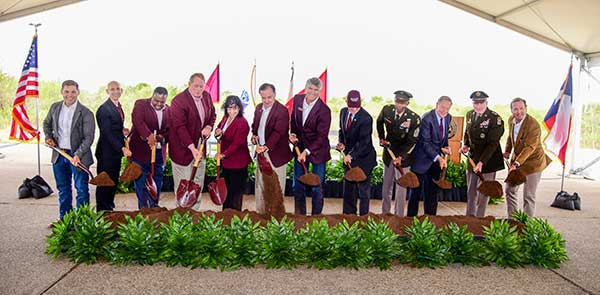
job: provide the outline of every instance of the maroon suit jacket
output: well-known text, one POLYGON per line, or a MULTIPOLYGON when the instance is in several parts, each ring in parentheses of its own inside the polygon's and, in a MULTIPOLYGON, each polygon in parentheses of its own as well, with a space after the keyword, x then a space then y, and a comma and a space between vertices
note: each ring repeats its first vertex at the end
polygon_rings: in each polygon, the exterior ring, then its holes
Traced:
POLYGON ((163 110, 163 115, 160 130, 158 127, 158 119, 156 112, 152 106, 149 98, 147 99, 140 99, 135 102, 132 113, 132 126, 130 136, 130 149, 132 153, 132 158, 140 162, 149 162, 151 153, 150 147, 147 143, 146 138, 156 130, 157 135, 161 135, 165 138, 165 142, 161 143, 163 154, 166 150, 166 142, 168 141, 169 119, 169 111, 167 106, 163 110))
MULTIPOLYGON (((169 145, 169 154, 172 161, 179 165, 188 165, 193 161, 193 156, 191 152, 188 148, 189 144, 197 145, 201 135, 201 130, 206 126, 214 126, 216 115, 210 94, 204 90, 202 97, 202 102, 205 114, 204 117, 204 122, 201 122, 197 108, 187 87, 184 91, 176 95, 173 99, 169 110, 170 114, 169 145)), ((204 155, 206 152, 206 145, 203 151, 204 155)))
MULTIPOLYGON (((279 102, 275 101, 271 108, 265 124, 265 145, 269 149, 268 154, 274 166, 279 167, 289 162, 292 158, 292 154, 288 143, 289 139, 289 114, 287 108, 279 102)), ((258 129, 263 111, 262 102, 255 109, 252 127, 252 134, 258 136, 258 129)))
MULTIPOLYGON (((226 157, 221 159, 221 165, 227 169, 238 169, 245 168, 251 160, 247 140, 250 128, 246 119, 243 117, 236 117, 227 128, 221 137, 221 154, 226 157)), ((218 126, 222 128, 228 117, 224 116, 218 126)))
POLYGON ((305 124, 302 125, 303 102, 305 97, 305 94, 297 94, 294 98, 290 124, 291 126, 291 133, 295 133, 299 141, 299 145, 300 151, 307 148, 311 152, 307 160, 312 163, 318 164, 323 163, 331 159, 330 152, 330 145, 328 137, 330 129, 331 119, 331 112, 328 106, 319 98, 316 102, 306 120, 305 124))

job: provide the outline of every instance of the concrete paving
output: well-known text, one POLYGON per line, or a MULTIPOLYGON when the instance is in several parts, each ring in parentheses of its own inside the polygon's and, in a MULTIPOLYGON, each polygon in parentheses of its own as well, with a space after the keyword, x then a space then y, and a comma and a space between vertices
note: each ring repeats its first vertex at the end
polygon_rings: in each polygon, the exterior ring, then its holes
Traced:
MULTIPOLYGON (((51 232, 46 226, 58 217, 58 207, 56 194, 40 200, 29 199, 17 200, 16 191, 23 179, 37 174, 35 145, 20 145, 2 148, 0 152, 5 156, 0 163, 0 294, 196 294, 200 293, 221 294, 288 294, 297 293, 320 294, 357 293, 378 294, 397 291, 408 294, 483 294, 600 294, 600 281, 596 277, 600 269, 600 209, 600 183, 582 179, 566 179, 564 188, 570 192, 577 191, 582 197, 582 211, 568 211, 548 207, 560 187, 560 180, 554 167, 545 172, 538 191, 537 215, 548 219, 565 238, 570 259, 557 270, 549 270, 533 267, 506 269, 493 266, 476 268, 453 265, 440 269, 417 269, 403 265, 395 265, 388 272, 375 269, 356 270, 340 269, 320 271, 303 267, 293 270, 272 270, 259 267, 228 272, 216 270, 193 270, 183 267, 169 268, 163 265, 118 267, 102 262, 92 265, 77 265, 64 258, 54 259, 45 254, 45 236, 51 232)), ((439 215, 465 214, 465 203, 444 202, 439 205, 439 215)), ((134 194, 117 195, 116 210, 135 210, 137 205, 134 194)), ((49 162, 50 152, 42 146, 42 175, 54 188, 54 180, 49 162)), ((341 213, 341 199, 326 199, 325 213, 341 213)), ((501 217, 506 215, 506 204, 488 206, 488 214, 501 217)), ((174 193, 165 193, 160 204, 172 209, 175 205, 174 193)), ((204 196, 201 207, 205 210, 220 210, 204 196)), ((253 196, 245 196, 244 208, 254 210, 253 196)), ((372 200, 371 211, 381 213, 381 201, 372 200)), ((293 199, 286 198, 286 208, 293 211, 293 199)), ((91 186, 92 200, 94 204, 94 190, 91 186)))

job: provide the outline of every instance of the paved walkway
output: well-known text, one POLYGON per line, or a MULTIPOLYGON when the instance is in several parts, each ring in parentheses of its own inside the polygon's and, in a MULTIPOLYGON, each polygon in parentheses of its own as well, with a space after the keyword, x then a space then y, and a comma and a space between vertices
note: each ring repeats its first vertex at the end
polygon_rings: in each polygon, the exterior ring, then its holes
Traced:
MULTIPOLYGON (((4 156, 0 161, 0 294, 246 294, 250 293, 265 294, 379 294, 396 292, 414 294, 600 294, 600 282, 597 278, 600 266, 600 183, 581 179, 567 179, 565 185, 566 191, 577 191, 583 198, 581 211, 567 211, 548 207, 560 186, 560 180, 552 168, 545 172, 538 194, 538 215, 548 219, 565 237, 570 260, 554 271, 533 267, 506 269, 493 266, 476 268, 453 265, 440 269, 417 269, 403 265, 396 265, 389 271, 374 269, 355 270, 341 269, 322 271, 303 267, 293 270, 270 270, 263 267, 226 272, 178 267, 169 268, 162 265, 117 267, 104 262, 88 265, 77 265, 64 258, 53 260, 45 254, 45 236, 51 232, 46 226, 57 217, 58 209, 56 194, 41 200, 27 199, 18 201, 16 191, 23 179, 36 173, 35 145, 20 145, 1 148, 4 156)), ((440 203, 439 214, 444 215, 465 214, 465 203, 440 203)), ((117 195, 117 210, 135 210, 137 205, 134 194, 117 195)), ((54 186, 54 181, 49 163, 50 151, 42 149, 42 176, 54 186)), ((341 213, 341 199, 326 199, 325 207, 326 213, 341 213)), ((488 207, 488 213, 497 216, 505 216, 506 206, 501 204, 488 207)), ((161 205, 171 208, 175 207, 174 194, 163 194, 161 205)), ((254 210, 253 196, 245 196, 243 207, 254 210)), ((219 210, 204 196, 203 209, 219 210)), ((381 212, 381 201, 372 200, 372 212, 381 212)), ((293 199, 285 198, 288 211, 293 209, 293 199)))

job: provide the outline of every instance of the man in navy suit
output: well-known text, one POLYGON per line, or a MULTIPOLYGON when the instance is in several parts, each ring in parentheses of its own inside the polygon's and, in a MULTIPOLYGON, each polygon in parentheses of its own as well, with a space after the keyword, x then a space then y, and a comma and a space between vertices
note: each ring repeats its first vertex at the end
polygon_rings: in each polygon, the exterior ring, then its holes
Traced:
POLYGON ((312 187, 312 208, 311 215, 316 215, 321 214, 323 206, 323 198, 321 188, 325 180, 325 166, 327 161, 331 159, 330 152, 330 146, 328 137, 330 128, 331 118, 331 112, 329 108, 318 95, 322 86, 322 82, 317 78, 310 78, 307 82, 305 88, 306 94, 299 94, 294 97, 293 106, 291 113, 290 124, 291 133, 288 139, 293 143, 297 144, 301 154, 295 157, 294 168, 293 189, 295 201, 295 213, 301 215, 306 215, 306 190, 304 185, 296 179, 305 173, 300 163, 304 162, 312 164, 312 172, 319 176, 322 185, 312 187))
POLYGON ((359 214, 366 215, 369 211, 369 206, 371 191, 370 179, 372 170, 376 165, 376 153, 372 143, 372 138, 373 120, 371 116, 365 109, 361 107, 361 100, 360 93, 356 90, 351 90, 347 95, 347 107, 340 111, 340 125, 338 141, 336 148, 341 151, 345 151, 344 162, 346 171, 348 170, 347 166, 356 167, 360 167, 367 176, 367 180, 360 182, 351 182, 344 179, 343 198, 343 214, 357 214, 357 194, 360 201, 359 214))
POLYGON ((445 155, 450 155, 450 149, 448 145, 448 134, 451 117, 449 113, 453 101, 447 96, 441 96, 437 101, 435 109, 423 115, 419 131, 418 138, 414 153, 416 159, 410 169, 418 176, 420 184, 419 188, 409 190, 409 198, 407 216, 417 216, 420 196, 424 192, 424 213, 427 215, 436 215, 437 211, 437 194, 439 189, 437 185, 433 183, 432 179, 439 179, 441 172, 447 165, 445 155))

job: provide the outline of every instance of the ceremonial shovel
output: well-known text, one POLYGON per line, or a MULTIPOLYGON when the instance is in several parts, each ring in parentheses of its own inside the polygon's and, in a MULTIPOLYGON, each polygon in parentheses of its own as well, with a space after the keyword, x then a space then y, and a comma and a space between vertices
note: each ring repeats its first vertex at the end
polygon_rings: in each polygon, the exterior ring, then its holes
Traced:
MULTIPOLYGON (((497 197, 502 197, 503 195, 502 185, 497 181, 489 181, 485 180, 481 172, 476 173, 479 178, 481 182, 481 183, 477 189, 480 193, 486 196, 497 197)), ((466 154, 462 153, 468 160, 472 167, 474 168, 476 165, 472 159, 466 154)))
MULTIPOLYGON (((403 187, 408 188, 417 188, 420 186, 418 178, 411 170, 407 174, 403 171, 402 167, 395 166, 396 169, 398 169, 401 175, 396 181, 397 184, 403 187)), ((391 149, 390 150, 389 145, 384 147, 388 152, 393 161, 395 161, 397 157, 395 155, 391 149)))
MULTIPOLYGON (((107 173, 103 171, 95 177, 93 175, 90 170, 81 163, 78 163, 75 167, 79 168, 89 175, 90 178, 89 183, 94 185, 101 186, 115 186, 114 182, 107 173)), ((52 146, 46 145, 48 147, 59 153, 60 155, 64 157, 72 163, 73 158, 68 154, 62 150, 58 148, 52 146)))
MULTIPOLYGON (((442 169, 441 174, 439 179, 437 180, 434 179, 433 182, 439 187, 443 189, 451 189, 452 187, 452 183, 451 183, 447 180, 445 178, 447 168, 446 167, 442 169)), ((446 161, 446 157, 439 156, 442 157, 443 161, 446 161)))
POLYGON ((194 205, 197 201, 198 197, 201 192, 201 187, 193 181, 195 177, 200 160, 201 160, 204 147, 204 142, 205 138, 201 137, 200 142, 198 149, 200 155, 193 163, 193 168, 189 180, 182 179, 179 184, 176 193, 178 206, 183 207, 190 207, 194 205))
MULTIPOLYGON (((151 148, 151 171, 147 176, 145 182, 145 186, 151 198, 156 201, 158 198, 158 189, 153 177, 154 175, 155 170, 156 154, 156 142, 151 148)), ((156 131, 154 131, 154 138, 156 138, 156 131)))
MULTIPOLYGON (((348 181, 355 182, 361 182, 366 180, 367 178, 366 174, 364 172, 359 166, 354 167, 353 168, 349 162, 348 164, 346 164, 349 169, 344 175, 344 179, 348 181)), ((339 150, 343 158, 345 157, 345 154, 343 150, 339 150)))
POLYGON ((221 150, 221 144, 219 139, 217 142, 216 171, 216 178, 214 182, 209 183, 207 188, 212 200, 214 204, 218 205, 222 205, 226 199, 227 193, 227 187, 225 181, 225 179, 220 177, 220 172, 221 150))
MULTIPOLYGON (((297 178, 299 179, 297 180, 304 184, 310 186, 319 186, 320 184, 320 180, 319 176, 313 173, 309 173, 306 166, 304 162, 299 161, 302 166, 304 170, 304 174, 297 178)), ((294 145, 294 149, 297 155, 300 156, 300 152, 298 147, 296 146, 298 145, 291 143, 294 145)))
MULTIPOLYGON (((516 186, 526 182, 526 175, 523 174, 519 168, 518 168, 509 172, 504 182, 507 183, 512 186, 516 186)), ((511 167, 507 159, 504 159, 505 163, 507 167, 511 167)))
MULTIPOLYGON (((121 175, 119 179, 122 182, 129 182, 135 180, 140 177, 142 173, 142 169, 139 164, 136 163, 131 161, 131 157, 127 157, 127 164, 121 175)), ((126 138, 125 143, 126 148, 129 149, 129 138, 126 138)))

